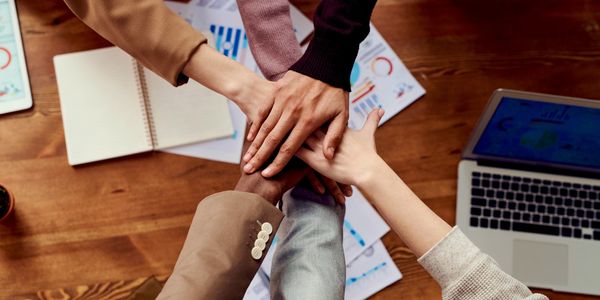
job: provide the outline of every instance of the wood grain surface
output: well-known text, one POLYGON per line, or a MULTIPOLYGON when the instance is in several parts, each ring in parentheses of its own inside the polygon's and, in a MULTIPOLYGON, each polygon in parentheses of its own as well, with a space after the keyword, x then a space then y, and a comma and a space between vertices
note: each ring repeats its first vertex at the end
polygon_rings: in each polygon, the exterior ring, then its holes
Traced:
MULTIPOLYGON (((110 45, 72 15, 60 0, 31 1, 17 0, 34 100, 34 109, 0 116, 0 181, 14 193, 16 200, 16 213, 11 221, 0 225, 0 299, 123 299, 147 278, 157 275, 162 281, 168 276, 176 260, 198 201, 212 193, 232 188, 238 177, 238 166, 162 153, 149 153, 73 168, 67 164, 63 128, 52 58, 57 54, 92 49, 110 45)), ((377 134, 378 145, 383 157, 431 208, 454 225, 457 167, 461 151, 491 92, 499 87, 600 99, 600 86, 597 81, 600 74, 600 2, 589 0, 485 0, 379 0, 373 16, 374 24, 427 91, 426 95, 383 126, 377 134)), ((396 236, 390 233, 383 240, 404 275, 402 280, 375 295, 372 299, 437 299, 441 290, 417 262, 414 256, 396 236)), ((318 0, 295 0, 302 11, 311 16, 318 0)), ((593 299, 589 297, 541 290, 553 299, 593 299)))

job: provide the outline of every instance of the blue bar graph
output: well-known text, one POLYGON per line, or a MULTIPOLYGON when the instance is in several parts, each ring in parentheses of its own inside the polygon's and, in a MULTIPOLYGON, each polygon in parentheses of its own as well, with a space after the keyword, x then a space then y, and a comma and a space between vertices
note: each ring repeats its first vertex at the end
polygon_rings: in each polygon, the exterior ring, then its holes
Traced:
POLYGON ((216 50, 228 57, 243 64, 248 46, 248 39, 243 29, 239 28, 228 27, 216 24, 210 24, 210 31, 215 36, 216 42, 216 50))
POLYGON ((364 273, 359 276, 348 278, 346 281, 346 286, 352 285, 362 279, 366 278, 370 275, 385 267, 388 264, 385 262, 383 262, 371 269, 364 273))
POLYGON ((363 238, 353 227, 347 220, 344 220, 344 227, 352 236, 361 247, 365 247, 366 245, 366 243, 363 238))

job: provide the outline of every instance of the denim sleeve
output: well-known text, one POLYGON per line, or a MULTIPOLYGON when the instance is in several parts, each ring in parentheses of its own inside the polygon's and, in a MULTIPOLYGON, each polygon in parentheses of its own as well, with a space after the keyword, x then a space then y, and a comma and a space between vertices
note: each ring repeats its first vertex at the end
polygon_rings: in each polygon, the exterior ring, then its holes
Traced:
POLYGON ((279 240, 273 260, 270 285, 271 299, 323 299, 332 300, 344 298, 345 270, 346 270, 342 239, 343 234, 342 229, 345 210, 345 206, 339 204, 329 195, 317 195, 310 188, 300 186, 295 188, 283 198, 283 210, 285 217, 280 226, 278 233, 279 240))

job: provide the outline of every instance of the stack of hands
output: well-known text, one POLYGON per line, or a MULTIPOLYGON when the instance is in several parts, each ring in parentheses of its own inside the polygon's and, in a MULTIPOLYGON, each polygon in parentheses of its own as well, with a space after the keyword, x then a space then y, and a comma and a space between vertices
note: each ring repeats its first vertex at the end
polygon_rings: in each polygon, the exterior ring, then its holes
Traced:
MULTIPOLYGON (((269 156, 261 156, 257 155, 263 148, 274 147, 272 151, 277 149, 277 140, 267 140, 271 145, 260 145, 255 138, 253 143, 247 142, 244 147, 246 165, 242 164, 242 175, 236 186, 236 190, 258 194, 274 204, 278 202, 286 191, 292 188, 305 178, 318 193, 330 192, 339 203, 345 203, 345 196, 352 196, 352 190, 351 185, 362 186, 371 176, 378 165, 385 164, 376 151, 374 134, 384 113, 382 109, 372 111, 361 131, 354 131, 344 126, 341 134, 332 138, 330 133, 318 128, 311 134, 289 155, 280 151, 274 160, 269 160, 269 156), (263 159, 267 163, 268 167, 262 170, 253 166, 262 164, 263 159), (287 165, 279 163, 276 158, 281 156, 280 161, 285 161, 287 165), (338 150, 331 155, 331 147, 338 150), (274 168, 277 173, 270 173, 274 168), (355 160, 360 156, 361 160, 355 160)), ((248 134, 248 141, 254 137, 253 131, 248 134)), ((288 143, 296 143, 288 137, 288 143)), ((278 122, 287 122, 282 119, 278 122)), ((261 128, 259 134, 263 133, 261 128)))
POLYGON ((337 182, 307 168, 304 164, 294 161, 294 157, 309 137, 316 132, 322 133, 322 156, 327 159, 333 159, 347 127, 348 115, 348 93, 343 90, 293 71, 288 71, 278 82, 270 82, 259 78, 247 88, 252 91, 240 92, 236 102, 248 117, 249 127, 242 164, 243 172, 258 181, 260 176, 273 179, 268 182, 287 181, 292 177, 287 173, 300 174, 309 182, 315 191, 321 194, 328 192, 339 202, 343 203, 347 197, 352 195, 352 189, 349 185, 337 182))

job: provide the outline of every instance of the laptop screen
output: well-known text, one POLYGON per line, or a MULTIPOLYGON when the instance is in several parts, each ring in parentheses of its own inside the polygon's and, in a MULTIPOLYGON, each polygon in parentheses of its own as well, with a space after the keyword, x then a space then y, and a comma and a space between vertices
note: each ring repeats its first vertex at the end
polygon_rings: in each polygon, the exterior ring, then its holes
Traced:
POLYGON ((496 110, 485 128, 473 150, 474 154, 489 156, 547 163, 596 168, 600 168, 600 109, 578 106, 503 97, 498 105, 496 110))

